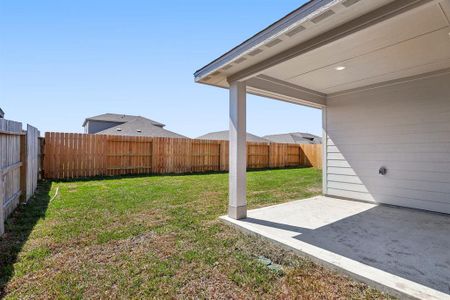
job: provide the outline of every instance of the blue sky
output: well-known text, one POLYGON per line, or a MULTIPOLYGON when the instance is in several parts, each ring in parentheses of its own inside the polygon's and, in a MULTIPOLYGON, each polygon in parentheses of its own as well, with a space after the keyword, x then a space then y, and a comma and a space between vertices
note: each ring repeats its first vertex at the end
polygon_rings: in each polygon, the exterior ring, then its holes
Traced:
MULTIPOLYGON (((193 138, 207 132, 228 129, 228 91, 221 89, 193 83, 193 72, 252 35, 304 3, 306 1, 280 0, 193 0, 189 1, 99 0, 42 0, 38 1, 0 0, 0 107, 4 109, 8 118, 35 125, 42 131, 82 132, 81 125, 85 117, 110 112, 142 115, 167 124, 166 128, 193 138)), ((247 131, 260 135, 294 131, 304 131, 321 134, 321 111, 278 101, 249 96, 247 107, 247 131)))

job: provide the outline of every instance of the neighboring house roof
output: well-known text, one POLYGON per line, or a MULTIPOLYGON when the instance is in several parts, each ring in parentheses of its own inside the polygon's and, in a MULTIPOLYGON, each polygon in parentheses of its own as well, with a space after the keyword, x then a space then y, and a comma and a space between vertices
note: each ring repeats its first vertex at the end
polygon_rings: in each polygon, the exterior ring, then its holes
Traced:
POLYGON ((154 126, 153 121, 143 117, 136 117, 133 119, 125 123, 117 125, 99 132, 97 134, 117 135, 128 136, 137 136, 158 137, 181 138, 189 138, 187 137, 165 129, 159 126, 154 126))
POLYGON ((264 136, 264 138, 272 142, 279 143, 300 144, 321 144, 321 137, 307 133, 298 132, 294 132, 292 133, 269 135, 264 136))
POLYGON ((4 112, 0 107, 0 118, 3 118, 4 116, 4 112))
POLYGON ((108 113, 104 113, 106 114, 103 114, 87 118, 85 120, 82 126, 84 127, 89 120, 97 121, 114 122, 120 122, 122 123, 129 122, 138 118, 146 119, 147 120, 151 122, 154 126, 163 127, 166 125, 153 120, 139 116, 122 114, 108 113))
MULTIPOLYGON (((201 136, 197 137, 197 139, 212 140, 229 140, 229 131, 227 130, 225 131, 211 132, 201 136)), ((252 142, 257 142, 268 143, 269 141, 261 137, 254 135, 250 133, 247 133, 247 141, 252 142)))

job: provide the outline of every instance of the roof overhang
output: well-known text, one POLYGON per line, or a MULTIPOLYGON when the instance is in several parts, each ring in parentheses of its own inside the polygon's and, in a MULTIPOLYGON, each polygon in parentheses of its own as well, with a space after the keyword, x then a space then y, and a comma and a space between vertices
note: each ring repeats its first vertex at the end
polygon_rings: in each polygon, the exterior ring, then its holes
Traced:
POLYGON ((194 74, 196 82, 227 88, 232 81, 246 81, 249 92, 258 95, 316 107, 326 106, 327 95, 435 71, 450 67, 450 0, 313 0, 286 16, 199 70, 194 74))
POLYGON ((128 122, 130 121, 121 121, 111 120, 107 120, 92 118, 86 118, 83 123, 82 126, 83 127, 85 127, 89 121, 104 122, 110 123, 123 124, 128 122))

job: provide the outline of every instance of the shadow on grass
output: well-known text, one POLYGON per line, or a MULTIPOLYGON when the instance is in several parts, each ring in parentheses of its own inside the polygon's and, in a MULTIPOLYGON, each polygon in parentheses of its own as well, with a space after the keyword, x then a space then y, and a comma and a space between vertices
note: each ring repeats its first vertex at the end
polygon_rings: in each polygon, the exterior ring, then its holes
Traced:
MULTIPOLYGON (((135 178, 154 177, 171 177, 178 176, 176 177, 185 176, 202 176, 216 174, 227 174, 229 171, 206 171, 204 172, 197 172, 177 173, 173 173, 157 174, 153 173, 135 174, 128 174, 105 176, 79 177, 75 178, 57 179, 50 179, 54 182, 82 182, 104 180, 111 180, 135 178)), ((277 168, 269 168, 251 169, 247 169, 247 172, 260 172, 274 170, 296 169, 300 169, 313 168, 308 166, 287 166, 289 167, 277 168)))
POLYGON ((24 205, 19 205, 15 212, 7 219, 5 226, 5 234, 0 239, 0 298, 5 297, 5 287, 13 275, 14 271, 13 265, 16 261, 19 253, 39 219, 44 218, 47 210, 50 197, 49 193, 51 186, 51 182, 46 181, 40 183, 34 196, 24 205))

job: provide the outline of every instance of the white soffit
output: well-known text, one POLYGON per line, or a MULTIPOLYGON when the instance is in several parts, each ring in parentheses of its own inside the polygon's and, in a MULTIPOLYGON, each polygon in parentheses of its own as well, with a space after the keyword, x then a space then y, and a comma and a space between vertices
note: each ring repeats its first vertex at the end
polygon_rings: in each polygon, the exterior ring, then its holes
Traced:
POLYGON ((263 74, 284 81, 327 94, 405 77, 416 75, 450 67, 450 7, 449 0, 432 2, 392 18, 292 59, 279 64, 263 72, 263 74), (344 66, 346 70, 336 71, 337 66, 344 66))
MULTIPOLYGON (((197 76, 195 80, 198 82, 224 87, 228 87, 227 77, 262 61, 325 32, 365 14, 389 3, 395 0, 334 0, 302 19, 249 49, 236 57, 230 61, 227 61, 217 68, 206 71, 217 62, 213 62, 196 72, 197 76)), ((221 59, 225 60, 226 54, 221 59)))

